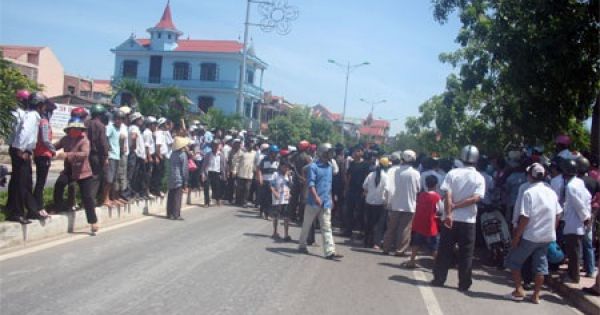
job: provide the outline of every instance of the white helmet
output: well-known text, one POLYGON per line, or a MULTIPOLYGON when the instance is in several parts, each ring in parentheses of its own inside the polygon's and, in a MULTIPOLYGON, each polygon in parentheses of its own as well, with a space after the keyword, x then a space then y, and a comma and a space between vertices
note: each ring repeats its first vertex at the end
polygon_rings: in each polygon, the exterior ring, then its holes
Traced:
POLYGON ((319 145, 317 150, 317 154, 319 157, 327 159, 328 157, 323 155, 333 151, 333 147, 331 143, 323 143, 319 145))
POLYGON ((478 163, 479 157, 479 151, 476 146, 470 145, 468 145, 462 148, 460 155, 460 160, 465 163, 474 164, 478 163))

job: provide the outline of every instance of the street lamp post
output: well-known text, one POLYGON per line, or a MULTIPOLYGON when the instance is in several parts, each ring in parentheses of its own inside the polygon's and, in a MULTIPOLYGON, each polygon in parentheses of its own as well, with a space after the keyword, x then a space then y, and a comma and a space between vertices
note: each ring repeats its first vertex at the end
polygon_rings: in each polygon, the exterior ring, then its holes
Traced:
POLYGON ((370 109, 371 118, 373 115, 374 109, 375 105, 376 105, 388 102, 384 99, 377 101, 370 101, 363 98, 361 98, 360 101, 370 105, 371 107, 371 111, 370 109))
POLYGON ((351 65, 349 61, 346 65, 345 65, 336 61, 332 59, 329 59, 328 62, 336 65, 341 68, 345 69, 346 73, 344 98, 343 107, 341 126, 341 141, 343 145, 345 136, 344 133, 345 118, 347 102, 347 98, 349 78, 351 72, 357 68, 371 64, 368 62, 364 62, 359 64, 351 65))
MULTIPOLYGON (((236 112, 244 117, 244 104, 245 100, 244 93, 244 87, 246 78, 248 50, 248 44, 249 26, 259 26, 263 32, 269 32, 275 31, 281 35, 286 35, 290 33, 291 29, 291 25, 290 21, 296 20, 299 14, 298 10, 295 6, 288 5, 287 0, 247 0, 246 15, 244 26, 244 41, 242 51, 242 64, 240 74, 240 80, 238 88, 238 98, 236 106, 236 112), (260 13, 262 16, 260 23, 251 23, 250 19, 251 3, 258 4, 260 13)), ((259 130, 260 128, 260 115, 259 117, 259 130)))

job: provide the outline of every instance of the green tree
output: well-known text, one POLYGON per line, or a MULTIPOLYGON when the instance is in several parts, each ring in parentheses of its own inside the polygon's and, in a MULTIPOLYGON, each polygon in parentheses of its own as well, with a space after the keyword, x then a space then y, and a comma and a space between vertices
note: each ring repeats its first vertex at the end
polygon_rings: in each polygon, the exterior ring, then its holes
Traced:
POLYGON ((243 120, 241 116, 237 113, 230 115, 226 115, 220 110, 216 108, 210 108, 206 114, 200 117, 200 121, 205 124, 209 128, 216 128, 229 129, 234 128, 238 130, 242 129, 243 125, 243 120))
POLYGON ((118 83, 115 90, 115 96, 126 92, 132 96, 132 100, 130 105, 144 115, 149 115, 168 118, 178 123, 184 117, 190 106, 190 101, 182 90, 174 86, 159 88, 146 88, 138 80, 125 79, 118 83))
MULTIPOLYGON (((462 46, 455 52, 441 55, 440 60, 451 64, 459 69, 458 74, 449 76, 445 92, 424 104, 421 109, 421 116, 413 123, 424 130, 411 130, 416 132, 435 131, 450 141, 459 145, 469 142, 499 151, 508 143, 524 141, 530 144, 548 143, 559 133, 571 133, 581 145, 585 137, 581 132, 582 122, 590 116, 594 101, 599 107, 600 75, 598 24, 600 20, 599 0, 534 0, 530 1, 510 0, 434 0, 434 18, 441 23, 445 23, 452 12, 458 11, 462 27, 455 40, 462 46)), ((600 142, 600 137, 596 137, 596 142, 600 142)))
POLYGON ((282 146, 293 145, 304 139, 309 140, 311 133, 311 118, 310 111, 306 108, 292 108, 284 115, 280 115, 269 121, 267 133, 270 140, 282 146))
POLYGON ((341 135, 339 131, 331 121, 326 120, 322 118, 317 118, 311 117, 311 130, 310 141, 316 143, 321 143, 328 142, 334 144, 341 142, 341 135))
POLYGON ((22 74, 0 55, 0 138, 6 138, 12 131, 12 125, 14 116, 10 113, 18 107, 15 95, 18 90, 22 89, 26 89, 30 91, 38 91, 41 87, 37 85, 34 81, 30 80, 22 74))

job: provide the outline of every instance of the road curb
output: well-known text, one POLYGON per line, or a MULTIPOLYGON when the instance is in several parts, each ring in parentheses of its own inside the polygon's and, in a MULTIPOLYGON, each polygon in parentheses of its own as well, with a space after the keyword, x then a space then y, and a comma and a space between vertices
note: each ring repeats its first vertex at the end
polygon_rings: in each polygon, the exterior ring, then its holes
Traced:
POLYGON ((555 291, 575 307, 582 312, 589 315, 596 315, 600 314, 600 297, 595 297, 584 293, 578 285, 565 284, 560 279, 560 277, 557 273, 547 277, 547 284, 555 291))
MULTIPOLYGON (((52 215, 50 219, 44 222, 37 220, 33 220, 31 224, 23 225, 19 223, 10 221, 0 222, 0 252, 4 252, 9 251, 45 241, 54 239, 81 231, 89 231, 89 225, 87 222, 84 210, 79 210, 75 211, 67 212, 52 215)), ((111 207, 97 207, 96 211, 98 219, 98 223, 103 227, 114 225, 147 216, 161 216, 166 214, 166 197, 147 200, 137 201, 131 203, 123 206, 111 207)), ((192 201, 199 201, 200 198, 198 194, 193 194, 192 201)))

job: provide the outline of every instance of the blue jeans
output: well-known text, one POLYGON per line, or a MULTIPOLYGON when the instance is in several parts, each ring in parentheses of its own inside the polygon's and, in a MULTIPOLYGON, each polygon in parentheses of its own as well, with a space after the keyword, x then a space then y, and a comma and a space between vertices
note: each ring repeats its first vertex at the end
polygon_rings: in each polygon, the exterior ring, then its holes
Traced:
POLYGON ((595 261, 594 248, 592 242, 592 230, 593 230, 592 226, 588 226, 590 227, 586 227, 585 232, 583 236, 582 243, 582 252, 584 269, 587 275, 592 275, 595 270, 595 261))

